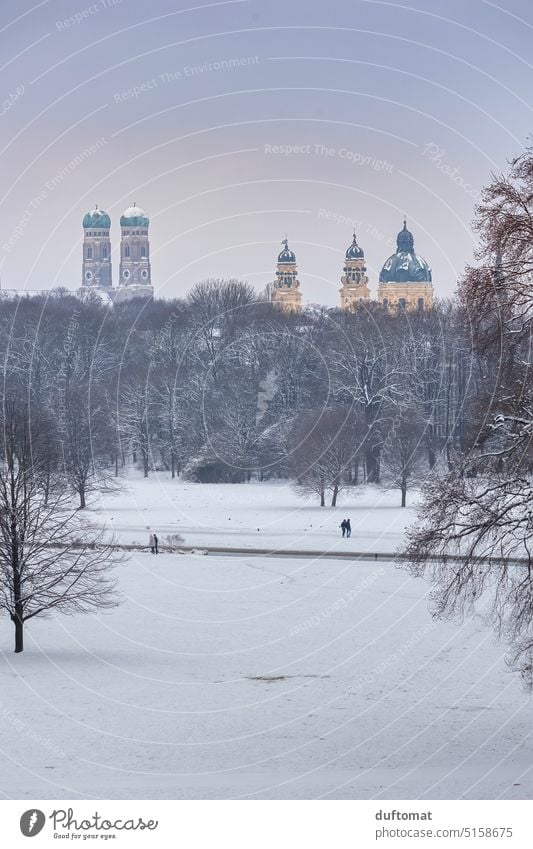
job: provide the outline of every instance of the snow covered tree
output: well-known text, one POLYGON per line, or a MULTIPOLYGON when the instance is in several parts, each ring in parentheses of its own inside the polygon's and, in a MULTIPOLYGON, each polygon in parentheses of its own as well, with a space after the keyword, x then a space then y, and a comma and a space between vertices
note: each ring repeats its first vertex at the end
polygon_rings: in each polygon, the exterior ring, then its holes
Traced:
POLYGON ((468 268, 460 288, 460 298, 472 325, 475 355, 483 362, 486 391, 476 409, 477 416, 471 442, 447 474, 435 476, 426 487, 417 528, 411 529, 407 551, 414 574, 428 574, 434 582, 436 613, 442 616, 460 615, 482 609, 499 634, 507 638, 512 646, 511 658, 530 688, 533 684, 533 494, 532 471, 533 398, 532 368, 533 314, 531 283, 533 276, 533 151, 529 150, 512 163, 508 174, 496 177, 483 195, 476 222, 481 238, 478 267, 468 268), (458 563, 435 560, 459 552, 464 559, 458 563))
POLYGON ((365 427, 364 444, 361 456, 364 460, 366 483, 380 483, 380 447, 382 440, 382 426, 386 419, 389 407, 401 400, 404 388, 404 370, 399 351, 391 332, 397 322, 397 318, 389 316, 384 310, 377 310, 375 315, 371 313, 343 315, 339 320, 338 328, 329 357, 332 362, 335 392, 339 403, 345 405, 353 405, 365 427))
POLYGON ((154 396, 152 388, 138 376, 132 376, 126 380, 122 387, 118 427, 123 441, 132 448, 135 457, 140 453, 144 478, 147 478, 152 467, 152 427, 157 418, 154 408, 154 396))

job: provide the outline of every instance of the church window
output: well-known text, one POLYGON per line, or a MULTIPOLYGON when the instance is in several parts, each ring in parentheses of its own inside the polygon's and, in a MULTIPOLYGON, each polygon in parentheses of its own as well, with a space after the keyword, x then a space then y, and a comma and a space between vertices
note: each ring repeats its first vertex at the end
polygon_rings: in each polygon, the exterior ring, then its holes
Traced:
POLYGON ((92 253, 92 248, 93 247, 89 246, 87 248, 86 258, 88 259, 92 259, 93 254, 92 253))
POLYGON ((141 248, 141 257, 145 258, 146 256, 146 249, 143 245, 141 248))
POLYGON ((107 247, 108 246, 104 245, 102 250, 102 254, 104 259, 107 258, 107 247))
POLYGON ((399 298, 398 305, 400 310, 405 310, 406 306, 406 299, 404 298, 399 298))
POLYGON ((126 245, 124 249, 124 256, 126 257, 130 257, 130 249, 128 245, 126 245))
POLYGON ((424 309, 424 298, 419 298, 418 301, 418 309, 421 311, 425 310, 424 309))

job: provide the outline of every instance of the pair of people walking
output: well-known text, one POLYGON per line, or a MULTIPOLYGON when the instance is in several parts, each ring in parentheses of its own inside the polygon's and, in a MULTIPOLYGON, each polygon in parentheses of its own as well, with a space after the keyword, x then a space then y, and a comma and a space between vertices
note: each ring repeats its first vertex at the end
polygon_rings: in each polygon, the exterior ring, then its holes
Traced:
POLYGON ((340 527, 342 531, 342 537, 350 537, 351 535, 351 524, 350 519, 343 519, 342 523, 341 523, 340 527))
POLYGON ((149 540, 150 549, 152 554, 158 554, 158 538, 156 534, 151 532, 149 540))

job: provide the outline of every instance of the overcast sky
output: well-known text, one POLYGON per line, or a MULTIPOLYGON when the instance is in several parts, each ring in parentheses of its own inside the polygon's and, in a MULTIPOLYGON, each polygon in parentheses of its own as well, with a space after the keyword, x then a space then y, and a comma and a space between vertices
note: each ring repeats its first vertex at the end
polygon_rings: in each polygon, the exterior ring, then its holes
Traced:
POLYGON ((118 279, 119 215, 134 200, 151 216, 152 279, 159 295, 183 296, 194 282, 209 277, 238 277, 261 289, 274 278, 276 258, 285 232, 297 256, 303 300, 336 305, 345 249, 351 241, 353 221, 368 264, 371 289, 375 292, 379 270, 393 248, 405 212, 415 239, 415 249, 431 263, 437 295, 451 295, 465 263, 471 261, 475 240, 470 225, 477 194, 490 175, 525 148, 532 125, 532 75, 533 11, 529 0, 406 0, 332 0, 314 3, 298 0, 238 0, 204 3, 193 0, 96 0, 44 0, 1 4, 0 45, 2 80, 0 113, 1 215, 0 267, 3 287, 34 289, 81 285, 81 217, 97 203, 111 214, 115 283, 118 279))

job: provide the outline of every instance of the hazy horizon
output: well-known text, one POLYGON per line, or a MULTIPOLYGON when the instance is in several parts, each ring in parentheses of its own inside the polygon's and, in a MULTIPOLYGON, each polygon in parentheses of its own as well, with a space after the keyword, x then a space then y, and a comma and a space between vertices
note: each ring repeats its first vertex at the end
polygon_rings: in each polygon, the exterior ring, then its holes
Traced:
POLYGON ((3 170, 0 274, 3 288, 46 289, 62 285, 76 290, 81 282, 82 217, 97 204, 112 216, 113 282, 118 283, 119 216, 134 201, 149 213, 153 280, 157 296, 182 297, 196 281, 210 277, 237 277, 261 289, 274 279, 277 252, 286 233, 296 254, 303 301, 336 305, 344 255, 355 227, 366 257, 371 291, 375 296, 380 268, 392 251, 405 214, 415 238, 415 249, 431 264, 436 296, 451 296, 465 263, 472 261, 475 238, 470 224, 481 187, 526 145, 531 123, 532 68, 527 58, 533 30, 531 8, 524 0, 512 0, 503 7, 484 0, 416 3, 409 6, 382 0, 341 0, 311 8, 308 4, 234 0, 190 5, 155 0, 148 6, 126 0, 98 0, 94 3, 45 0, 36 4, 23 2, 1 12, 3 93, 1 146, 3 170))

